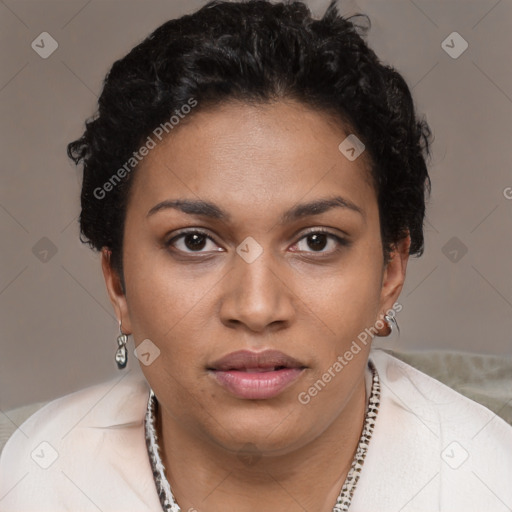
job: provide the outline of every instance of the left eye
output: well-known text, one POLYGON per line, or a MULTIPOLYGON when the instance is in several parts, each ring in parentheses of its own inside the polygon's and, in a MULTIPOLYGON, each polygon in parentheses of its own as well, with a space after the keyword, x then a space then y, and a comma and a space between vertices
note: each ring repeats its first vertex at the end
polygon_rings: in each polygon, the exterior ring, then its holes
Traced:
POLYGON ((313 252, 334 252, 338 249, 340 245, 346 245, 345 240, 333 234, 320 231, 308 233, 299 240, 296 245, 299 251, 312 252, 307 250, 308 246, 313 252), (331 244, 332 250, 323 251, 324 248, 329 246, 329 241, 331 244), (303 249, 299 247, 302 242, 307 247, 303 249))

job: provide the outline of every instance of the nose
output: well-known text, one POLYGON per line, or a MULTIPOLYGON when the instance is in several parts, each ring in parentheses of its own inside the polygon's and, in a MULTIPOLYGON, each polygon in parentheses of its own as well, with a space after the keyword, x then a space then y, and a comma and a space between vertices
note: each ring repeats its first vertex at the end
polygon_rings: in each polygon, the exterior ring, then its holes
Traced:
POLYGON ((237 254, 233 255, 232 271, 228 274, 224 287, 220 310, 221 321, 230 328, 243 327, 253 332, 262 333, 269 330, 273 331, 288 327, 293 320, 296 310, 294 306, 295 298, 290 281, 289 270, 281 263, 277 262, 269 250, 264 250, 258 258, 251 262, 245 260, 237 254))

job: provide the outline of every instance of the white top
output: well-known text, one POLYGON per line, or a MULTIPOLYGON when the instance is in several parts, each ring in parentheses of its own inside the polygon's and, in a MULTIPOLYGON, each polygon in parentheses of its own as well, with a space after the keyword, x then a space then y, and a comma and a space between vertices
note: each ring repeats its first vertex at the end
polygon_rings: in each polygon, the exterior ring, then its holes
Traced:
MULTIPOLYGON (((377 369, 381 382, 381 403, 364 465, 349 512, 504 512, 512 510, 512 427, 485 407, 461 395, 450 388, 381 350, 372 350, 370 357, 377 369)), ((76 392, 54 400, 28 418, 6 443, 0 458, 0 512, 150 512, 161 511, 145 443, 144 419, 149 393, 149 386, 143 375, 128 370, 123 376, 76 392)))

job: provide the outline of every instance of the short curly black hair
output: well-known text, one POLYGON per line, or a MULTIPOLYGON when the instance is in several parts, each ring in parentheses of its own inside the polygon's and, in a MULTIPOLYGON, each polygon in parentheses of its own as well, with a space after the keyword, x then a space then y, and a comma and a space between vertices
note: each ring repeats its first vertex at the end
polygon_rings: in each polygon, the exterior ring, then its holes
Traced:
POLYGON ((168 133, 172 127, 168 120, 192 102, 200 106, 187 116, 187 123, 200 108, 214 107, 232 99, 250 103, 267 103, 284 99, 292 99, 334 116, 345 130, 349 129, 364 143, 371 162, 371 177, 377 193, 384 258, 386 262, 394 245, 410 233, 411 240, 409 254, 420 256, 424 250, 423 228, 426 192, 432 192, 425 158, 430 155, 431 131, 426 121, 417 118, 410 91, 403 77, 392 67, 382 63, 363 39, 371 25, 368 16, 359 13, 346 18, 340 15, 335 0, 331 1, 323 17, 315 20, 305 2, 288 0, 274 3, 267 0, 230 1, 212 0, 192 14, 165 22, 123 58, 115 62, 105 78, 97 112, 86 124, 84 135, 68 145, 67 154, 77 165, 83 161, 80 226, 83 241, 99 251, 105 246, 112 251, 112 264, 122 277, 122 246, 127 199, 134 172, 125 163, 137 168, 134 155, 158 126, 165 125, 168 133), (352 21, 358 18, 368 23, 359 25, 352 21))

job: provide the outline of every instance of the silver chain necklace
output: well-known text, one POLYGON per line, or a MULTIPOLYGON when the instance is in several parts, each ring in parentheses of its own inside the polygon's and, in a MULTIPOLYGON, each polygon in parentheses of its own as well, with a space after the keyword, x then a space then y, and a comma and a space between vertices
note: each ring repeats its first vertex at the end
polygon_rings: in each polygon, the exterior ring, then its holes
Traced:
MULTIPOLYGON (((331 512, 345 512, 349 509, 356 486, 358 482, 373 431, 380 403, 380 381, 376 368, 372 362, 368 360, 368 365, 372 373, 372 385, 363 428, 352 463, 335 505, 331 512)), ((156 487, 163 512, 182 512, 173 494, 169 483, 165 475, 165 469, 160 456, 160 448, 158 444, 158 438, 155 427, 158 402, 151 387, 149 395, 144 425, 146 444, 156 487)))

